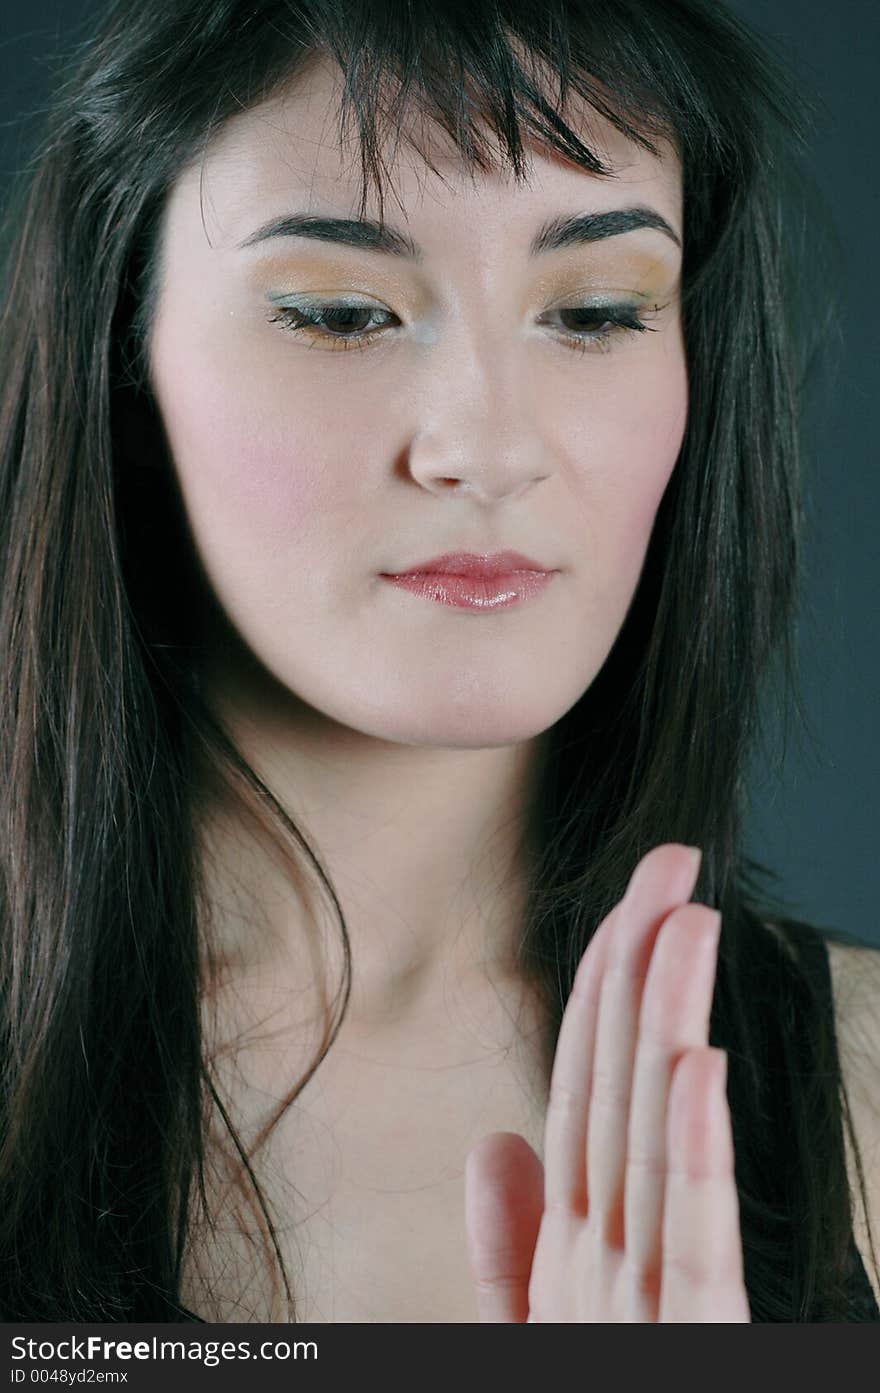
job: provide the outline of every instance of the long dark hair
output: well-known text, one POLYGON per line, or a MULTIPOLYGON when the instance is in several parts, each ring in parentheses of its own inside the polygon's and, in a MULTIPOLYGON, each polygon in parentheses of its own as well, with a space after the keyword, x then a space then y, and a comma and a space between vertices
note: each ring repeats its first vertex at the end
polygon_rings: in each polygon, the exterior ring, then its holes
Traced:
POLYGON ((852 1217, 841 1121, 849 1126, 830 1017, 799 964, 799 929, 757 884, 771 874, 743 854, 744 766, 771 700, 799 709, 792 630, 800 572, 799 405, 825 325, 799 313, 799 250, 814 219, 798 169, 811 114, 791 79, 738 20, 712 0, 512 0, 481 4, 378 0, 112 0, 93 34, 57 63, 57 87, 5 217, 5 299, 0 340, 0 953, 0 1310, 7 1321, 174 1319, 188 1234, 207 1201, 204 1170, 209 1119, 221 1117, 294 1319, 293 1291, 256 1169, 258 1146, 330 1049, 349 997, 350 955, 345 920, 320 858, 208 708, 199 679, 204 596, 172 468, 151 468, 166 448, 145 373, 158 270, 158 228, 168 188, 230 116, 271 95, 318 51, 337 61, 346 78, 339 130, 354 119, 363 160, 362 216, 371 181, 383 207, 383 140, 410 106, 442 124, 473 168, 491 167, 477 121, 487 120, 519 179, 526 129, 593 174, 612 175, 566 122, 566 94, 576 93, 646 150, 669 138, 684 164, 685 236, 682 303, 691 397, 685 443, 658 513, 638 591, 609 657, 591 687, 550 732, 535 819, 538 851, 520 957, 557 1030, 580 955, 644 852, 666 840, 700 845, 705 853, 696 898, 722 909, 723 927, 710 1040, 727 1050, 747 1282, 754 1320, 847 1319, 846 1280, 852 1217), (217 1085, 200 1018, 209 927, 195 792, 206 769, 279 847, 297 884, 305 866, 338 914, 346 968, 310 1069, 248 1148, 217 1085))

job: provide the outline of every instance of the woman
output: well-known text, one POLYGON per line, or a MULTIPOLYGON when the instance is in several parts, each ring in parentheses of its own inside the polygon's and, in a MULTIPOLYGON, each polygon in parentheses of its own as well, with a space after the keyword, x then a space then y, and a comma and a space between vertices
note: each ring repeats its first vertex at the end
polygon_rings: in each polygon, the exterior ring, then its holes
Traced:
POLYGON ((770 660, 790 671, 798 554, 797 413, 807 366, 787 212, 804 111, 785 79, 728 11, 707 0, 459 7, 145 0, 111 4, 65 80, 11 219, 3 339, 3 997, 2 1305, 5 1320, 595 1321, 879 1319, 868 1217, 878 1217, 872 1096, 878 1049, 866 1004, 877 955, 775 913, 742 850, 743 770, 770 660))

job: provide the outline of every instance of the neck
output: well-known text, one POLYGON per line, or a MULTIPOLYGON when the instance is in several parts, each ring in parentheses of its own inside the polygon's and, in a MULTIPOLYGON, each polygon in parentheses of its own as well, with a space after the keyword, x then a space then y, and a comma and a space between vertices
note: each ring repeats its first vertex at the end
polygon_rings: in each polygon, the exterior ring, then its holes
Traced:
MULTIPOLYGON (((517 981, 516 950, 523 929, 531 847, 532 812, 545 736, 513 745, 472 749, 415 746, 380 740, 335 722, 278 686, 225 670, 222 685, 208 682, 209 699, 233 740, 306 837, 337 893, 349 934, 352 958, 352 990, 346 1014, 349 1025, 373 1029, 425 1022, 448 1012, 450 992, 464 992, 471 1004, 485 996, 487 984, 512 986, 517 981)), ((223 958, 241 970, 302 981, 305 949, 314 953, 314 898, 299 893, 268 844, 245 827, 227 799, 203 808, 205 833, 211 854, 208 872, 223 958)), ((321 961, 343 961, 332 930, 321 943, 321 961)), ((327 907, 318 917, 326 925, 327 907)))

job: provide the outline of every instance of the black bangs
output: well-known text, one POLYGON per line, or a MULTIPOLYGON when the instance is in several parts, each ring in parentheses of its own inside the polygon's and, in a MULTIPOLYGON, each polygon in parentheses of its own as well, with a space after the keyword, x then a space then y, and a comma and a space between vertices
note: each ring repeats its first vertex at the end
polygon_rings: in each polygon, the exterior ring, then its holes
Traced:
POLYGON ((553 6, 537 13, 505 14, 493 7, 469 12, 460 6, 425 7, 414 33, 412 10, 399 25, 366 23, 371 7, 364 6, 365 25, 357 36, 328 29, 327 50, 345 75, 339 134, 346 140, 353 123, 357 128, 364 182, 360 211, 364 211, 368 183, 372 178, 382 208, 382 150, 389 139, 394 150, 403 133, 434 173, 438 172, 425 145, 415 133, 419 117, 446 133, 468 169, 485 171, 497 167, 482 129, 485 124, 496 137, 503 157, 518 181, 526 178, 525 142, 530 136, 594 175, 613 175, 613 168, 580 138, 566 109, 573 95, 584 103, 574 123, 582 132, 597 112, 625 136, 655 154, 660 154, 650 135, 674 139, 674 127, 659 110, 653 119, 645 100, 623 90, 615 91, 588 73, 571 69, 571 43, 563 15, 553 6))
POLYGON ((485 128, 496 137, 501 156, 518 182, 528 177, 524 142, 530 137, 593 175, 613 177, 615 170, 584 138, 598 114, 629 140, 658 157, 664 141, 683 162, 691 236, 702 242, 709 218, 717 235, 720 205, 736 203, 757 171, 778 163, 773 138, 803 140, 810 110, 786 72, 770 62, 738 18, 698 2, 620 3, 556 0, 538 5, 518 0, 472 6, 452 0, 389 3, 379 0, 341 4, 323 2, 311 6, 306 34, 301 9, 281 6, 278 27, 298 56, 282 83, 301 74, 318 55, 334 61, 343 76, 338 135, 346 143, 355 131, 362 173, 360 216, 364 214, 372 184, 382 217, 386 186, 394 188, 383 151, 406 139, 433 172, 438 173, 422 138, 429 123, 447 136, 468 170, 497 169, 500 157, 489 149, 485 128))

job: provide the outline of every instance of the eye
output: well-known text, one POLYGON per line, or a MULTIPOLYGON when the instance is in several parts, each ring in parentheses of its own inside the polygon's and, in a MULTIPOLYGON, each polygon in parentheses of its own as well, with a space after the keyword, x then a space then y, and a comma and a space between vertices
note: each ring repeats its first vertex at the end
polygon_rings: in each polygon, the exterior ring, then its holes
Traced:
POLYGON ((366 324, 377 317, 400 322, 396 315, 374 304, 341 303, 279 306, 275 314, 269 316, 269 323, 281 323, 289 332, 308 338, 325 340, 332 352, 360 346, 377 335, 385 325, 367 328, 366 324))
MULTIPOLYGON (((332 351, 361 348, 384 332, 394 320, 398 326, 401 322, 394 313, 372 304, 336 302, 312 304, 279 305, 269 319, 269 323, 281 323, 287 331, 314 343, 320 341, 332 351)), ((549 314, 574 320, 576 327, 564 329, 558 336, 564 345, 582 352, 589 350, 609 351, 613 337, 650 329, 645 320, 662 307, 655 305, 651 311, 646 306, 626 303, 558 307, 549 314)))
POLYGON ((660 306, 636 305, 625 303, 599 305, 567 306, 559 307, 549 313, 573 320, 576 326, 573 330, 566 329, 562 337, 563 344, 577 351, 609 351, 615 338, 630 333, 654 332, 645 321, 659 311, 660 306))

